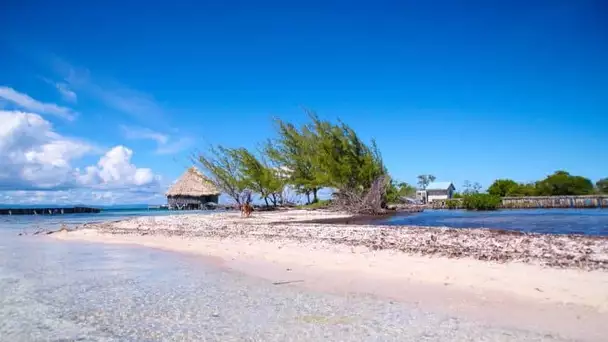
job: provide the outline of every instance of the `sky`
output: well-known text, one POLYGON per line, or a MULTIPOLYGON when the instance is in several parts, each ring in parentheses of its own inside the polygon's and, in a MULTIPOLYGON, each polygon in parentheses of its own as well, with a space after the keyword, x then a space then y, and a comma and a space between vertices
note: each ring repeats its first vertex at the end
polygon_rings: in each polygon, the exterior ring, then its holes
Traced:
POLYGON ((391 175, 397 180, 414 183, 418 174, 433 174, 441 181, 453 181, 458 190, 466 180, 487 186, 500 177, 524 182, 538 180, 559 169, 596 180, 608 176, 608 4, 604 1, 328 1, 178 1, 145 3, 126 0, 101 2, 4 0, 0 13, 0 203, 83 203, 92 204, 163 203, 166 189, 191 163, 191 156, 208 148, 209 144, 253 148, 274 134, 272 119, 276 117, 299 124, 307 120, 302 107, 315 111, 323 119, 346 121, 367 141, 375 138, 391 175))

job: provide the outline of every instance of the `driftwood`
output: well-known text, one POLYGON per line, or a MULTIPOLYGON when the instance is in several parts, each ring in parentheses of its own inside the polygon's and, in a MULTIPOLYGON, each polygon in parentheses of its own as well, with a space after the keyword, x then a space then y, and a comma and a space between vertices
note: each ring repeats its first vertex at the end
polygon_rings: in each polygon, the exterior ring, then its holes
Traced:
POLYGON ((356 214, 375 215, 386 213, 386 208, 385 198, 387 187, 390 180, 388 176, 382 175, 375 179, 370 188, 366 191, 362 191, 355 188, 345 189, 341 189, 334 195, 334 199, 332 202, 332 206, 340 211, 356 214))

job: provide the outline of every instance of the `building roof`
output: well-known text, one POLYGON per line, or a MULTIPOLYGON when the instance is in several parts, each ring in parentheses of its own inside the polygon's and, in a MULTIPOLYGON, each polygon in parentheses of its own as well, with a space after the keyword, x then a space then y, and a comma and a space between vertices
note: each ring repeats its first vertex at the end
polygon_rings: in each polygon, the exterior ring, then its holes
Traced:
POLYGON ((195 167, 191 167, 182 174, 182 175, 169 189, 166 193, 166 196, 187 196, 196 197, 214 195, 219 195, 220 193, 216 187, 199 171, 195 167))
POLYGON ((452 182, 432 182, 427 185, 426 190, 447 190, 451 187, 453 187, 455 188, 452 182))

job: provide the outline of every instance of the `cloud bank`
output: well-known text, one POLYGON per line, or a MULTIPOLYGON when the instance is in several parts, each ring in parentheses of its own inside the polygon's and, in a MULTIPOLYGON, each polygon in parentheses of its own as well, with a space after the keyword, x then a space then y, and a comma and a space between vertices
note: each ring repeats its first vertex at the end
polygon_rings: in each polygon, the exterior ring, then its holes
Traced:
MULTIPOLYGON (((6 197, 6 192, 33 191, 65 191, 84 190, 101 192, 106 191, 122 191, 152 194, 159 192, 160 176, 156 175, 148 168, 138 168, 131 161, 134 151, 122 145, 116 146, 103 153, 96 164, 88 166, 82 170, 72 165, 84 156, 98 154, 100 149, 89 142, 62 135, 55 131, 51 123, 36 113, 0 110, 0 149, 0 189, 6 197)), ((11 202, 7 198, 3 201, 11 202)), ((98 196, 98 200, 104 199, 98 196)))

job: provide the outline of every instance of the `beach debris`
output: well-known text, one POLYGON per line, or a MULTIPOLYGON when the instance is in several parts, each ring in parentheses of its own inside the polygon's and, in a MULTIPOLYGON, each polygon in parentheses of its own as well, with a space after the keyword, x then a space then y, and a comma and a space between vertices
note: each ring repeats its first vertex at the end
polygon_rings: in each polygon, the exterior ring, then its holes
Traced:
POLYGON ((137 218, 114 222, 88 224, 87 228, 93 228, 103 233, 116 234, 178 236, 190 238, 211 238, 216 239, 243 238, 253 245, 257 239, 276 242, 280 246, 293 242, 304 244, 311 249, 325 248, 324 244, 348 245, 353 253, 359 250, 391 250, 417 255, 441 256, 451 258, 470 258, 500 263, 514 262, 529 263, 558 268, 574 268, 586 270, 608 270, 608 237, 556 234, 538 234, 486 229, 467 229, 440 227, 381 226, 370 224, 349 225, 345 224, 315 223, 311 220, 335 218, 348 218, 349 214, 340 212, 292 210, 287 212, 261 212, 250 218, 241 218, 239 213, 217 213, 202 215, 180 215, 157 217, 153 220, 137 218), (288 223, 285 218, 293 218, 288 223))
POLYGON ((274 285, 283 285, 287 284, 296 283, 304 282, 304 280, 294 280, 290 281, 281 281, 271 283, 274 285))
POLYGON ((213 312, 211 315, 211 317, 217 318, 220 317, 220 314, 216 312, 213 312))

